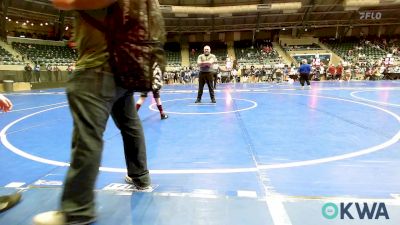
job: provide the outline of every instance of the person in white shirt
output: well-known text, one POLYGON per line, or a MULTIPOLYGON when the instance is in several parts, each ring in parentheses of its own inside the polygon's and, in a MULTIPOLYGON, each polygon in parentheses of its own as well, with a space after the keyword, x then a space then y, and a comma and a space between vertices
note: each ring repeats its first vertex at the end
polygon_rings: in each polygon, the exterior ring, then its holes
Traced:
POLYGON ((234 83, 236 83, 237 75, 238 75, 238 71, 234 68, 234 70, 233 68, 231 72, 232 78, 234 83))

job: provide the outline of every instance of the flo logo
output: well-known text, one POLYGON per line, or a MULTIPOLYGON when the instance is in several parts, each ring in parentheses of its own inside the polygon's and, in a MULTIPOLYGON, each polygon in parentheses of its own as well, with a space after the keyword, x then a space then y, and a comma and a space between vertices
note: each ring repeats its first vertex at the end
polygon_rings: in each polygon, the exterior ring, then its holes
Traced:
POLYGON ((334 219, 338 217, 341 219, 370 219, 368 220, 375 219, 375 220, 382 219, 389 219, 389 215, 385 205, 385 203, 377 203, 375 202, 370 204, 366 203, 345 203, 335 204, 330 202, 323 205, 322 210, 322 214, 325 218, 330 220, 334 219))

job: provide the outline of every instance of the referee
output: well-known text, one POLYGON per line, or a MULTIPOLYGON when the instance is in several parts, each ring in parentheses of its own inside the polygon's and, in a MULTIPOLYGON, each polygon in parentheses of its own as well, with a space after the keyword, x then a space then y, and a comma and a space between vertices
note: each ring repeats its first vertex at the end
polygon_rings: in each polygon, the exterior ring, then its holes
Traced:
POLYGON ((214 87, 213 82, 214 84, 214 79, 213 75, 216 71, 213 70, 213 66, 217 61, 217 59, 215 55, 211 54, 211 50, 210 46, 206 45, 203 50, 204 52, 205 53, 198 56, 197 65, 198 65, 200 69, 199 78, 199 83, 197 99, 196 99, 195 103, 201 103, 202 94, 203 94, 204 85, 207 83, 208 89, 209 89, 210 97, 212 103, 216 103, 214 92, 214 87))

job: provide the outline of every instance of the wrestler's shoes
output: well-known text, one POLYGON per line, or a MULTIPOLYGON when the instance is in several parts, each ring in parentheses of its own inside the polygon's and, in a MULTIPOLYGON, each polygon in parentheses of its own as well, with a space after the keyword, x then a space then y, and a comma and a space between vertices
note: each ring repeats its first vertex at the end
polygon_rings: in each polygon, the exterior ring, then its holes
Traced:
POLYGON ((168 118, 169 116, 167 114, 163 113, 162 115, 161 113, 161 120, 164 120, 168 118))

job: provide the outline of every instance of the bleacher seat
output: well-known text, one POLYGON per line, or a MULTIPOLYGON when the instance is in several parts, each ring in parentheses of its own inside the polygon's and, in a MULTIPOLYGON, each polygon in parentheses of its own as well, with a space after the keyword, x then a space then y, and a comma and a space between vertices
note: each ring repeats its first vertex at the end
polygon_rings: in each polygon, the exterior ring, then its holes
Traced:
POLYGON ((39 44, 23 43, 13 42, 12 44, 13 48, 20 52, 22 54, 26 54, 29 59, 36 63, 38 63, 41 65, 45 65, 49 64, 61 66, 70 64, 77 60, 77 52, 67 46, 63 46, 45 45, 39 44))
POLYGON ((7 65, 21 65, 23 64, 22 60, 16 58, 12 56, 12 54, 4 49, 4 48, 0 46, 0 64, 7 65))

